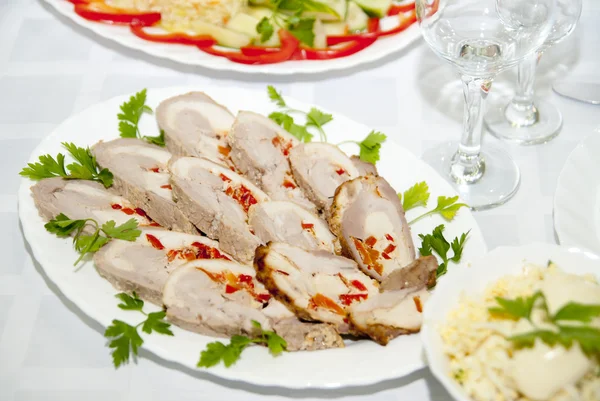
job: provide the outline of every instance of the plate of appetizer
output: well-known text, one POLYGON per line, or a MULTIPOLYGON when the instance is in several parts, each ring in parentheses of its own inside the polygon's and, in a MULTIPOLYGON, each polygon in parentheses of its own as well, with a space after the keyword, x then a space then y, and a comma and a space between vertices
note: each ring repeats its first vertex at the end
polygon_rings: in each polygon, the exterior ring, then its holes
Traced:
MULTIPOLYGON (((415 1, 411 0, 200 0, 185 1, 175 0, 44 0, 53 8, 79 25, 119 44, 158 57, 189 65, 195 65, 222 71, 277 74, 314 73, 348 68, 377 60, 404 49, 420 37, 416 21, 415 1)), ((439 0, 434 0, 424 12, 436 12, 439 0)))
POLYGON ((600 178, 595 172, 599 171, 600 164, 596 156, 600 150, 600 136, 597 132, 582 141, 570 154, 560 174, 554 199, 554 224, 556 233, 561 244, 569 246, 583 247, 600 255, 600 178))
POLYGON ((98 104, 66 120, 40 144, 21 173, 23 179, 19 194, 19 212, 25 236, 48 277, 84 312, 106 327, 105 337, 116 368, 135 359, 140 346, 169 361, 229 379, 290 388, 357 386, 399 377, 424 366, 418 333, 429 289, 458 263, 484 254, 487 248, 471 212, 445 181, 419 159, 381 134, 349 119, 284 97, 272 86, 265 93, 231 88, 204 87, 145 90, 98 104))
POLYGON ((494 399, 554 401, 573 399, 591 401, 600 399, 600 258, 591 252, 554 245, 538 243, 519 247, 499 247, 483 257, 451 272, 440 282, 425 307, 422 337, 430 369, 457 401, 481 401, 494 399))

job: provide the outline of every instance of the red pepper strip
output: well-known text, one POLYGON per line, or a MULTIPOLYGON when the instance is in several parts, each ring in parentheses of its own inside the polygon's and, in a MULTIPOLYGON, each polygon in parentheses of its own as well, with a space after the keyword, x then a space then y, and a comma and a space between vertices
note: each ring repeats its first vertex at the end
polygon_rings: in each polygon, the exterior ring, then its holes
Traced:
POLYGON ((363 33, 346 35, 335 35, 327 37, 327 45, 332 46, 343 43, 351 41, 362 40, 371 36, 379 30, 379 18, 370 18, 368 24, 367 29, 367 33, 363 33))
POLYGON ((171 43, 204 47, 216 45, 217 41, 208 35, 191 36, 183 33, 159 34, 154 34, 146 32, 143 24, 136 20, 131 23, 130 28, 131 32, 136 36, 142 39, 153 42, 164 43, 171 43))
POLYGON ((398 15, 398 14, 411 11, 415 9, 416 4, 417 3, 413 2, 412 3, 398 4, 393 4, 389 10, 387 15, 390 16, 398 15))
POLYGON ((280 30, 279 35, 281 43, 281 48, 276 51, 252 56, 246 55, 241 52, 222 51, 214 48, 215 47, 199 47, 200 50, 212 55, 224 57, 234 62, 245 64, 268 64, 277 63, 289 60, 298 48, 299 42, 292 34, 284 30, 280 30))
POLYGON ((135 21, 140 24, 146 26, 151 26, 161 20, 161 14, 155 12, 143 13, 115 8, 100 2, 93 2, 89 3, 81 3, 75 4, 74 10, 77 15, 89 20, 117 24, 130 24, 135 21))
POLYGON ((281 51, 281 49, 279 48, 271 48, 256 46, 246 46, 240 48, 242 54, 246 56, 253 57, 271 54, 281 51))
POLYGON ((392 35, 400 32, 406 29, 410 26, 417 21, 416 15, 416 11, 412 10, 409 15, 403 15, 399 14, 400 24, 393 29, 386 31, 381 31, 376 34, 381 37, 386 36, 392 35))
POLYGON ((339 47, 320 50, 318 49, 304 49, 307 60, 325 60, 345 57, 356 53, 368 47, 377 40, 377 34, 364 34, 360 39, 354 40, 340 45, 339 47))

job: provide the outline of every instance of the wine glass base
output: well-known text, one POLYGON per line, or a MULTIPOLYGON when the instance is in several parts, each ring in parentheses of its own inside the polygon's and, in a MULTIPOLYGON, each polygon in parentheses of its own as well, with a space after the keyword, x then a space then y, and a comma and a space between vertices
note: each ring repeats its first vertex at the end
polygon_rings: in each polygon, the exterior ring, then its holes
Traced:
POLYGON ((472 184, 463 184, 457 183, 450 173, 451 167, 451 161, 458 148, 459 142, 449 142, 427 150, 422 155, 422 159, 433 168, 450 183, 472 210, 482 210, 492 208, 504 204, 516 193, 520 183, 520 172, 518 166, 506 152, 496 147, 487 145, 485 151, 481 152, 485 165, 485 171, 481 178, 472 184))
POLYGON ((492 135, 502 140, 524 145, 534 145, 548 142, 558 135, 562 126, 562 116, 558 108, 548 101, 536 98, 534 103, 539 113, 539 121, 529 126, 520 126, 510 123, 505 116, 505 109, 510 99, 505 99, 496 106, 488 107, 489 111, 485 116, 485 123, 487 128, 492 135))

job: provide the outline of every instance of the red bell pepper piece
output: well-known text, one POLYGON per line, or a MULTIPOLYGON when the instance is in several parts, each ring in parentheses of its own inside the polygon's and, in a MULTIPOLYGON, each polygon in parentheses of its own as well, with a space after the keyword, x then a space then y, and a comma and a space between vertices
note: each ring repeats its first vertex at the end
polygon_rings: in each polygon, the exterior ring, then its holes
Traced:
POLYGON ((254 57, 259 56, 276 53, 282 50, 279 48, 272 48, 257 46, 246 46, 241 48, 240 49, 241 53, 246 56, 254 57))
POLYGON ((342 44, 338 47, 325 49, 304 49, 306 59, 311 60, 326 60, 345 57, 356 53, 372 45, 377 39, 377 34, 367 33, 356 39, 342 44))
POLYGON ((193 36, 182 33, 160 34, 156 34, 145 32, 143 23, 136 20, 130 24, 130 31, 136 36, 148 41, 163 43, 171 43, 203 47, 212 46, 218 42, 210 36, 206 35, 193 36))
POLYGON ((91 2, 87 3, 82 1, 81 3, 76 3, 74 9, 75 13, 84 18, 89 20, 115 24, 132 24, 134 21, 145 26, 151 26, 157 23, 161 18, 161 14, 154 12, 139 12, 121 9, 110 6, 102 2, 91 2))
POLYGON ((399 4, 395 4, 391 6, 391 7, 388 11, 388 16, 392 16, 397 15, 401 13, 408 12, 414 10, 416 6, 416 5, 415 1, 411 3, 399 4))
POLYGON ((272 51, 266 50, 264 54, 260 54, 253 46, 249 52, 250 54, 255 53, 252 55, 247 55, 242 52, 224 51, 219 50, 212 47, 199 47, 200 50, 209 54, 226 58, 234 62, 245 64, 270 64, 277 63, 289 60, 294 54, 298 48, 299 42, 292 34, 284 30, 279 30, 279 35, 281 43, 281 48, 276 51, 272 51))

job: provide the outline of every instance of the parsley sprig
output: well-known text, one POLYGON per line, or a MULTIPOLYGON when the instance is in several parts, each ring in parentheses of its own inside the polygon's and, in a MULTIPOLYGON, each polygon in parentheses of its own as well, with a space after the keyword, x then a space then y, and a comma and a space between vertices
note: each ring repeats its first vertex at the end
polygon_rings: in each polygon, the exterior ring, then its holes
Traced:
POLYGON ((104 245, 112 239, 120 239, 128 241, 133 241, 142 233, 138 228, 138 222, 134 219, 130 219, 126 222, 118 226, 113 220, 108 221, 101 226, 93 219, 74 220, 61 213, 56 218, 51 220, 44 226, 48 232, 53 233, 60 237, 67 237, 74 234, 73 243, 76 250, 80 255, 73 265, 76 266, 87 254, 96 252, 104 245), (92 234, 84 234, 86 227, 91 227, 92 234))
POLYGON ((548 311, 546 299, 543 293, 539 291, 528 297, 519 297, 513 300, 499 297, 495 298, 498 305, 487 309, 494 316, 517 320, 523 318, 529 320, 534 327, 533 331, 506 337, 510 341, 518 348, 534 346, 536 338, 551 346, 559 344, 569 349, 576 341, 587 355, 600 355, 600 329, 588 325, 594 319, 600 317, 600 305, 593 305, 570 302, 566 304, 552 315, 548 311), (537 328, 531 318, 532 311, 537 304, 547 313, 547 320, 555 325, 555 330, 537 328), (576 326, 565 324, 565 322, 578 322, 576 326))
MULTIPOLYGON (((283 110, 269 114, 270 118, 289 132, 302 142, 309 142, 313 140, 313 135, 308 129, 310 126, 316 128, 322 142, 327 142, 327 136, 323 128, 323 126, 333 120, 332 114, 325 113, 313 107, 308 113, 301 110, 290 108, 281 94, 270 84, 267 88, 270 99, 283 110), (307 121, 305 125, 296 124, 293 117, 289 114, 303 114, 307 121)), ((380 153, 381 145, 385 142, 387 138, 385 134, 376 131, 372 131, 361 141, 346 141, 336 144, 339 145, 353 143, 359 146, 360 151, 359 154, 361 160, 374 164, 380 159, 380 153)))
POLYGON ((241 354, 245 348, 252 344, 261 344, 266 345, 273 356, 277 356, 286 350, 287 344, 285 340, 274 332, 263 330, 259 322, 253 320, 251 324, 260 332, 260 336, 255 338, 251 338, 239 335, 235 335, 230 339, 230 343, 226 345, 220 342, 214 342, 207 344, 206 349, 201 352, 200 360, 196 366, 209 368, 218 364, 222 361, 226 367, 232 366, 241 356, 241 354))
MULTIPOLYGON (((409 221, 409 226, 424 218, 435 214, 439 214, 447 221, 452 221, 456 216, 459 210, 464 207, 468 207, 467 204, 458 202, 459 197, 457 196, 452 197, 440 196, 437 199, 437 204, 435 208, 424 213, 409 221)), ((425 181, 417 183, 403 193, 404 194, 398 193, 398 196, 402 203, 405 212, 418 207, 427 207, 430 196, 429 187, 425 181)))
POLYGON ((89 148, 84 148, 78 147, 72 143, 64 142, 62 144, 75 161, 65 167, 65 156, 61 152, 54 158, 48 154, 39 157, 39 162, 35 163, 29 163, 20 173, 21 176, 37 181, 47 178, 57 177, 61 177, 65 179, 79 179, 95 181, 103 184, 107 188, 111 186, 113 181, 113 174, 107 169, 100 169, 96 161, 89 148))
POLYGON ((290 108, 285 101, 281 93, 276 90, 273 86, 269 85, 267 89, 269 97, 275 104, 281 108, 280 111, 271 113, 268 117, 289 132, 302 142, 310 142, 314 136, 308 130, 309 127, 315 127, 319 133, 321 141, 326 142, 327 138, 326 134, 323 128, 324 125, 333 120, 333 116, 323 112, 313 107, 308 113, 298 109, 290 108), (300 114, 305 116, 307 123, 303 125, 296 124, 293 117, 289 114, 300 114))
POLYGON ((436 272, 437 279, 447 273, 448 265, 450 261, 456 263, 460 262, 465 244, 471 230, 455 238, 450 242, 447 241, 443 234, 445 228, 443 224, 436 227, 431 234, 418 234, 422 241, 422 244, 419 251, 422 256, 429 256, 434 252, 438 254, 442 260, 442 263, 440 263, 436 272), (451 249, 453 253, 451 257, 448 253, 451 249))
POLYGON ((139 121, 144 113, 153 114, 153 109, 146 105, 146 89, 144 89, 130 97, 129 101, 124 102, 120 107, 121 113, 118 114, 120 136, 123 138, 139 138, 156 145, 163 147, 165 146, 164 137, 164 131, 160 129, 160 134, 157 136, 143 136, 139 129, 139 121))
POLYGON ((147 313, 143 311, 144 301, 138 298, 137 294, 134 291, 131 296, 125 293, 120 293, 115 296, 122 302, 117 306, 124 310, 133 311, 137 311, 146 316, 146 319, 134 326, 120 320, 113 320, 111 325, 107 327, 104 336, 110 341, 108 345, 112 350, 113 365, 117 368, 129 362, 131 354, 138 356, 138 349, 142 346, 144 341, 138 332, 138 328, 141 326, 144 333, 150 334, 154 332, 165 335, 173 336, 173 332, 170 329, 170 323, 165 321, 166 313, 163 311, 147 313))

